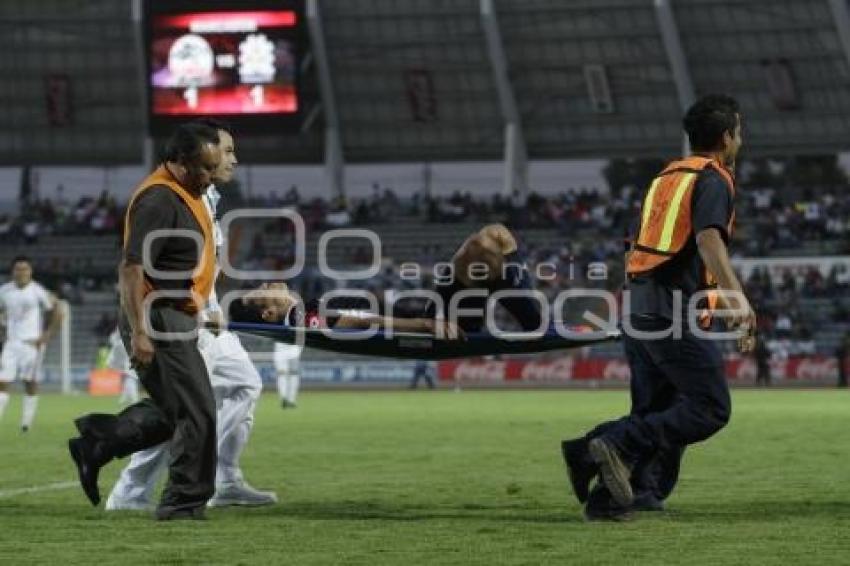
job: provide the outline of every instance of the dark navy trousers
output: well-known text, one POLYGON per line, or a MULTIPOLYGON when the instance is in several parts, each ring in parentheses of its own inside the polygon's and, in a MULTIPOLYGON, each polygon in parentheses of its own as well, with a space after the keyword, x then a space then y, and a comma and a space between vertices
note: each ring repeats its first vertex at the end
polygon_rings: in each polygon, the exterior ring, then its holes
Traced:
MULTIPOLYGON (((707 439, 725 426, 731 416, 731 403, 722 356, 716 342, 695 336, 685 329, 681 338, 644 339, 624 332, 624 348, 631 372, 631 413, 621 419, 604 423, 590 433, 588 437, 603 436, 614 445, 633 466, 632 481, 636 494, 647 492, 662 501, 671 493, 678 479, 680 463, 686 446, 707 439)), ((638 330, 653 331, 669 327, 670 322, 663 318, 632 318, 632 326, 638 330)))

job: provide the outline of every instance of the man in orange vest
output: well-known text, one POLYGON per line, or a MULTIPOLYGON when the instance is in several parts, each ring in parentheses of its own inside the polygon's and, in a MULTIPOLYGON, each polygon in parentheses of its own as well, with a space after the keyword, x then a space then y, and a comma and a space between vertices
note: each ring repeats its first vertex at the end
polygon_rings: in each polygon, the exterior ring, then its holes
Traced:
POLYGON ((716 340, 700 331, 708 327, 712 308, 724 307, 728 326, 745 331, 738 345, 745 352, 754 346, 755 315, 731 266, 726 248, 734 225, 734 162, 741 144, 741 118, 737 102, 728 96, 712 95, 700 99, 688 110, 683 122, 693 153, 690 157, 670 163, 647 188, 636 234, 626 258, 627 284, 623 307, 624 347, 631 372, 632 413, 620 419, 602 424, 582 438, 562 442, 562 451, 574 492, 585 506, 585 516, 592 520, 623 520, 634 511, 663 510, 663 503, 677 482, 681 458, 687 445, 707 439, 726 425, 732 411, 723 360, 716 340), (694 304, 702 290, 707 296, 703 304, 694 304), (598 478, 595 488, 590 492, 592 478, 598 478))
POLYGON ((131 406, 118 415, 89 414, 74 421, 81 435, 69 441, 69 450, 77 466, 82 487, 93 506, 101 501, 97 481, 100 468, 112 460, 172 439, 169 479, 156 512, 157 519, 202 519, 204 507, 214 492, 216 461, 216 405, 204 361, 198 349, 195 317, 209 298, 214 279, 215 259, 212 222, 202 197, 221 161, 217 129, 197 123, 180 126, 166 143, 164 163, 145 179, 132 196, 125 216, 123 258, 119 270, 121 305, 119 329, 135 370, 151 398, 131 406), (167 294, 146 304, 149 293, 167 294))

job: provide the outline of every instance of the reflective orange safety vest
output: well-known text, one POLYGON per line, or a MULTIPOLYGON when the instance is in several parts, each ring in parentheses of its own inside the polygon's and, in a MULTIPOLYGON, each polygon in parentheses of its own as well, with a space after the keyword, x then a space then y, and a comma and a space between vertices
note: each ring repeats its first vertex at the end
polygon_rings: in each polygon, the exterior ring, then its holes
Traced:
MULTIPOLYGON (((701 172, 709 168, 718 172, 724 180, 733 199, 735 195, 734 177, 731 172, 716 160, 697 156, 693 156, 670 163, 652 182, 642 204, 640 227, 627 255, 626 270, 629 277, 651 272, 677 255, 694 235, 691 218, 691 206, 694 187, 701 172)), ((703 288, 711 288, 717 285, 714 276, 706 270, 704 274, 703 288)), ((735 215, 733 210, 727 229, 730 237, 733 231, 735 215)), ((717 302, 717 296, 709 296, 709 309, 713 309, 717 302)))
MULTIPOLYGON (((216 259, 213 232, 212 220, 201 195, 194 195, 179 184, 163 165, 159 167, 148 176, 133 193, 126 210, 124 222, 124 236, 123 247, 127 247, 130 231, 129 213, 137 198, 145 191, 156 185, 165 185, 177 194, 190 210, 201 228, 204 244, 202 252, 192 278, 190 288, 191 297, 184 300, 177 300, 181 309, 191 314, 195 314, 204 308, 212 290, 215 278, 216 259)), ((154 286, 146 273, 145 278, 145 295, 154 290, 154 286)))

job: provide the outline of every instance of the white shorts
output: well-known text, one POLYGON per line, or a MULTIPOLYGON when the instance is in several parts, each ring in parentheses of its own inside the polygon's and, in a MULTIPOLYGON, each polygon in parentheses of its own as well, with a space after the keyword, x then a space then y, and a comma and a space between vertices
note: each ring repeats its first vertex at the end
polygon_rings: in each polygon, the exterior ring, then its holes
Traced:
POLYGON ((18 380, 39 382, 41 375, 41 365, 44 353, 44 349, 28 343, 16 341, 6 343, 0 356, 0 382, 8 383, 18 380))
POLYGON ((231 332, 221 332, 216 336, 207 330, 200 330, 198 341, 199 349, 206 363, 211 382, 214 389, 229 390, 240 388, 247 388, 253 390, 258 394, 262 389, 262 380, 254 364, 236 335, 231 332))
POLYGON ((287 354, 280 354, 277 350, 274 354, 274 363, 275 369, 278 374, 298 374, 300 367, 300 359, 291 357, 287 354))
POLYGON ((279 374, 298 374, 300 369, 300 358, 303 351, 303 347, 277 343, 274 349, 273 360, 276 372, 279 374))

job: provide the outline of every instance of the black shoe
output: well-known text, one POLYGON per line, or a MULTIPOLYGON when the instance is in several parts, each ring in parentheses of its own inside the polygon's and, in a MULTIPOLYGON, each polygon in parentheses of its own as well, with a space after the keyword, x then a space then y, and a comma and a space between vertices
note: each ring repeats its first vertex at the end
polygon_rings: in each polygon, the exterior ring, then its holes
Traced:
POLYGON ((562 455, 566 465, 569 478, 572 488, 576 497, 580 503, 585 503, 588 499, 590 484, 592 480, 599 472, 599 468, 590 456, 587 447, 587 442, 584 438, 562 441, 561 446, 562 455))
POLYGON ((82 437, 69 439, 68 444, 69 451, 78 471, 79 481, 84 492, 93 506, 97 506, 101 499, 98 486, 98 479, 99 471, 102 465, 96 455, 95 441, 82 437))
POLYGON ((25 425, 22 425, 21 428, 21 432, 22 434, 26 434, 29 430, 29 426, 25 425))
POLYGON ((589 496, 587 505, 584 510, 584 516, 587 521, 599 521, 620 522, 631 521, 634 517, 631 508, 622 507, 614 501, 609 490, 598 483, 589 496))
POLYGON ((630 509, 634 511, 643 512, 661 512, 665 511, 664 502, 651 493, 647 492, 639 492, 635 497, 630 509))
POLYGON ((588 450, 592 458, 599 467, 601 482, 609 490, 614 501, 622 507, 627 508, 633 503, 634 495, 630 482, 631 470, 618 450, 609 442, 600 436, 589 441, 588 450))
POLYGON ((154 514, 157 521, 188 520, 206 520, 207 518, 205 514, 204 506, 198 506, 200 507, 184 508, 175 509, 170 507, 158 507, 154 514))
POLYGON ((628 509, 624 509, 620 508, 616 509, 601 509, 586 507, 584 511, 585 520, 592 522, 600 522, 604 521, 613 522, 627 522, 634 519, 633 513, 628 509))

